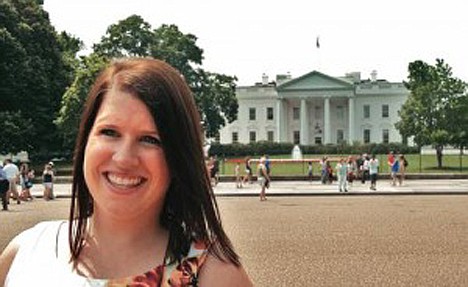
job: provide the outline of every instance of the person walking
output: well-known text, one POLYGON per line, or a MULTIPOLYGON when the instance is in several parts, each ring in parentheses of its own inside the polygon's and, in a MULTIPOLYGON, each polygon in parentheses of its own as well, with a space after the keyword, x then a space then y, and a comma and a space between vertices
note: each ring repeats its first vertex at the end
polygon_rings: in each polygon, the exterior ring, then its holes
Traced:
POLYGON ((0 196, 2 204, 2 210, 6 211, 8 208, 7 193, 9 190, 9 182, 7 178, 7 176, 4 170, 3 171, 3 166, 0 165, 0 196))
POLYGON ((369 174, 371 183, 370 188, 370 189, 375 191, 376 190, 376 186, 378 174, 379 163, 378 158, 377 160, 374 153, 368 163, 369 169, 369 174))
POLYGON ((329 174, 328 163, 328 159, 325 155, 320 162, 321 168, 321 180, 322 184, 325 184, 329 182, 329 174))
POLYGON ((29 167, 27 163, 23 163, 20 167, 20 183, 22 188, 20 196, 20 199, 24 201, 33 200, 33 196, 31 194, 30 189, 33 185, 32 180, 34 177, 34 171, 29 169, 29 167))
POLYGON ((400 170, 400 162, 399 160, 395 160, 393 163, 391 170, 391 175, 392 181, 391 185, 394 186, 396 186, 396 183, 398 179, 398 174, 400 170))
MULTIPOLYGON (((390 175, 392 171, 392 167, 393 165, 395 160, 395 156, 393 151, 390 151, 388 155, 387 156, 387 162, 390 173, 390 175)), ((392 176, 390 179, 391 183, 393 182, 392 176)))
POLYGON ((54 199, 53 188, 54 172, 52 171, 52 167, 49 163, 45 165, 43 173, 43 181, 44 191, 43 196, 44 200, 50 200, 54 199))
POLYGON ((21 204, 20 197, 17 188, 17 184, 19 176, 19 170, 17 166, 13 163, 11 159, 6 159, 5 162, 3 169, 9 182, 9 189, 7 192, 6 200, 7 198, 7 203, 9 203, 11 195, 17 202, 17 204, 21 204))
POLYGON ((349 156, 347 162, 347 168, 348 166, 347 172, 348 190, 352 187, 354 180, 356 176, 357 170, 357 166, 355 158, 353 156, 349 156))
POLYGON ((338 185, 339 192, 348 192, 347 185, 347 171, 348 169, 347 164, 343 158, 341 158, 337 164, 336 166, 336 170, 338 185))
POLYGON ((260 196, 260 201, 264 201, 267 200, 266 197, 266 190, 268 181, 270 180, 268 175, 267 170, 265 166, 265 157, 261 157, 257 168, 258 172, 258 181, 261 187, 260 196))
POLYGON ((251 165, 251 159, 250 157, 246 157, 245 160, 245 175, 242 182, 243 182, 244 185, 247 181, 251 184, 252 184, 252 174, 253 176, 251 165))
POLYGON ((402 186, 405 179, 406 170, 408 165, 408 161, 407 160, 403 154, 400 154, 399 157, 399 172, 398 176, 399 186, 402 186))
POLYGON ((360 168, 361 174, 361 183, 364 184, 365 184, 367 179, 369 175, 369 158, 367 154, 363 154, 362 157, 362 164, 360 168))

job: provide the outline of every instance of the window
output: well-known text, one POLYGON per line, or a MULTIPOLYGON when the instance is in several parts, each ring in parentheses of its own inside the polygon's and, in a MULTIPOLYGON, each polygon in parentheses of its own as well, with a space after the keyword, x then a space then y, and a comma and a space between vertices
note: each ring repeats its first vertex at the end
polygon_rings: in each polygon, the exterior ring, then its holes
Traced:
POLYGON ((342 129, 338 129, 337 132, 337 143, 339 144, 343 142, 344 142, 344 131, 342 129))
POLYGON ((273 108, 271 107, 267 107, 267 120, 272 120, 274 119, 273 108))
POLYGON ((344 118, 344 110, 343 106, 337 106, 337 119, 339 120, 343 120, 344 118))
POLYGON ((256 142, 256 132, 254 131, 250 131, 249 134, 249 139, 250 143, 252 143, 256 142))
POLYGON ((382 105, 382 118, 388 118, 389 116, 389 105, 382 105))
POLYGON ((364 143, 370 143, 370 131, 371 133, 370 129, 366 129, 364 130, 363 139, 364 143))
POLYGON ((272 131, 268 131, 267 134, 267 141, 272 142, 274 141, 274 132, 272 131))
POLYGON ((319 106, 315 106, 315 111, 314 116, 315 114, 315 119, 321 119, 321 107, 319 106))
POLYGON ((232 143, 238 143, 238 132, 232 132, 232 143))
POLYGON ((370 118, 370 106, 368 105, 364 105, 363 108, 363 113, 365 119, 370 118))
POLYGON ((249 120, 256 120, 256 109, 254 108, 249 108, 249 120))
POLYGON ((294 131, 293 134, 293 138, 294 144, 300 144, 300 131, 294 131))
POLYGON ((320 137, 315 137, 315 144, 320 145, 322 144, 322 138, 320 137))
POLYGON ((383 129, 382 132, 382 142, 385 143, 389 143, 389 130, 387 129, 383 129))
POLYGON ((300 116, 300 111, 299 107, 293 107, 293 120, 299 120, 300 116))

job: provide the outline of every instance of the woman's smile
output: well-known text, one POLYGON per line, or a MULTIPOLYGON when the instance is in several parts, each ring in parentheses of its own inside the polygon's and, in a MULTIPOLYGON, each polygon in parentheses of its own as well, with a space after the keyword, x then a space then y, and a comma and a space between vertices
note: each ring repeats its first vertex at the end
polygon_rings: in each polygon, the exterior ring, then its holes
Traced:
POLYGON ((118 188, 134 188, 139 186, 145 182, 146 180, 145 178, 138 176, 134 176, 120 173, 106 172, 105 171, 104 175, 108 182, 112 185, 118 188))

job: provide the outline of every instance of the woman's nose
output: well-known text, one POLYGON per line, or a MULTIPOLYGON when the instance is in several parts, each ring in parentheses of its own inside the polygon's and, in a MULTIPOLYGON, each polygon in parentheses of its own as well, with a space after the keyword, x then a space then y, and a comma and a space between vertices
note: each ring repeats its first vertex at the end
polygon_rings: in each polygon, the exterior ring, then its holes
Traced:
POLYGON ((112 158, 115 163, 122 167, 133 167, 138 165, 138 154, 136 148, 136 146, 131 139, 128 139, 122 138, 120 142, 120 144, 116 145, 114 153, 112 158))

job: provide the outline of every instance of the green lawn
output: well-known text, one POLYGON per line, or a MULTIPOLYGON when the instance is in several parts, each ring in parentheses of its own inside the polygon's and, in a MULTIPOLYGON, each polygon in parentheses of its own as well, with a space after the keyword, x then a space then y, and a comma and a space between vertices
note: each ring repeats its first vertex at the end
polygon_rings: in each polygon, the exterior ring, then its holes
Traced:
MULTIPOLYGON (((409 164, 407 168, 408 173, 463 173, 468 173, 468 155, 464 155, 462 158, 462 169, 460 169, 460 155, 443 155, 443 168, 438 170, 437 165, 436 155, 425 155, 411 154, 409 155, 405 155, 409 164)), ((272 175, 305 175, 307 172, 307 162, 301 163, 273 163, 271 164, 272 175)), ((220 170, 222 175, 234 175, 235 164, 234 160, 240 160, 240 170, 241 174, 244 174, 244 168, 243 157, 237 158, 228 158, 225 162, 221 161, 221 165, 220 170)), ((377 155, 381 166, 380 171, 384 173, 390 172, 387 163, 387 155, 377 155)), ((303 159, 311 159, 318 160, 323 156, 319 155, 304 155, 303 159)), ((316 176, 320 170, 319 163, 315 162, 313 164, 313 171, 316 176)), ((290 159, 291 155, 283 155, 281 156, 271 156, 270 159, 290 159)), ((338 158, 343 157, 346 159, 348 155, 329 155, 329 158, 338 158)), ((256 164, 252 164, 253 170, 256 171, 256 164)), ((334 167, 336 163, 332 163, 332 167, 334 167)), ((258 159, 258 157, 251 157, 254 159, 258 159)))

